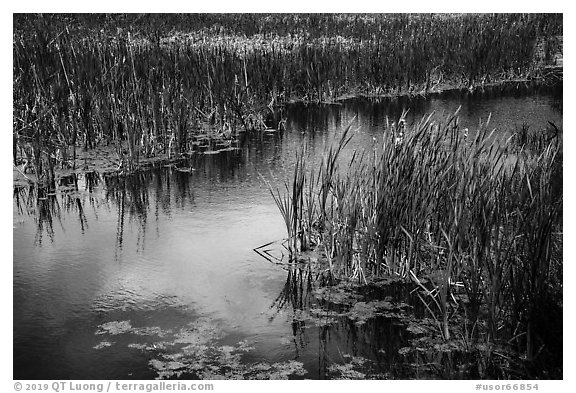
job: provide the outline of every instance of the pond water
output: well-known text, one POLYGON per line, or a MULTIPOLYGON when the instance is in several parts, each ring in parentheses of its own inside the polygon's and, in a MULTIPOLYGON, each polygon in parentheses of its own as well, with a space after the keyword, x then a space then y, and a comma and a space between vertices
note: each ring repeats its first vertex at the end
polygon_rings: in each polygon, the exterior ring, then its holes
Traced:
MULTIPOLYGON (((460 107, 460 125, 473 129, 491 113, 491 125, 506 134, 526 123, 533 129, 544 129, 550 120, 562 128, 562 92, 546 90, 535 91, 512 88, 503 92, 468 95, 456 93, 421 99, 384 100, 378 103, 367 100, 351 100, 338 105, 291 105, 285 109, 286 131, 277 133, 254 133, 246 136, 239 150, 210 155, 195 154, 186 165, 194 170, 183 172, 171 167, 160 167, 122 179, 82 174, 64 186, 67 191, 40 197, 26 188, 15 188, 13 208, 14 379, 139 379, 179 377, 186 378, 435 378, 455 377, 417 367, 431 360, 407 356, 403 349, 415 332, 393 318, 379 315, 367 320, 359 319, 349 310, 359 305, 336 306, 310 287, 313 279, 306 269, 287 269, 263 259, 252 249, 286 237, 283 221, 262 177, 278 186, 288 179, 297 151, 306 140, 311 161, 319 158, 327 142, 351 122, 356 131, 347 151, 369 148, 381 135, 386 119, 396 120, 404 109, 409 109, 408 124, 433 111, 441 119, 460 107)), ((387 310, 396 311, 408 306, 397 300, 387 310)), ((365 305, 367 297, 354 298, 365 305)))

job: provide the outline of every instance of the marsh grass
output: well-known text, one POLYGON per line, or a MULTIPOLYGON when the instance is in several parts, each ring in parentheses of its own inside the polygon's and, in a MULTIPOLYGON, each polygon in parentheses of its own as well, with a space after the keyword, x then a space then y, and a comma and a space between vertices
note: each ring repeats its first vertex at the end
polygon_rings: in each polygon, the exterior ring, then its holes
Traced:
POLYGON ((349 94, 424 94, 446 84, 467 87, 493 80, 527 77, 538 73, 534 60, 535 51, 548 58, 559 51, 556 43, 562 34, 562 14, 373 15, 202 14, 196 15, 16 15, 13 35, 14 165, 25 165, 24 172, 34 170, 38 182, 53 187, 57 166, 77 168, 77 149, 89 150, 100 144, 115 144, 121 172, 133 172, 143 158, 160 155, 172 158, 190 151, 194 137, 215 129, 215 139, 235 140, 242 131, 281 128, 282 120, 270 122, 278 108, 291 99, 319 102, 332 101, 349 94))
POLYGON ((307 215, 290 215, 292 233, 305 226, 313 230, 320 254, 325 255, 332 275, 338 279, 353 279, 362 282, 379 277, 398 277, 413 281, 419 289, 418 295, 437 325, 444 339, 449 341, 456 331, 469 343, 483 338, 489 342, 506 342, 527 359, 534 360, 549 345, 544 331, 535 329, 546 318, 547 304, 561 295, 562 259, 562 138, 556 137, 533 149, 516 149, 511 139, 504 141, 497 139, 487 120, 475 133, 466 133, 458 127, 457 112, 443 123, 433 122, 431 116, 425 117, 413 127, 407 128, 402 143, 394 143, 386 132, 370 153, 354 153, 348 163, 339 155, 350 139, 349 126, 332 146, 328 146, 316 175, 308 171, 300 156, 293 177, 299 184, 291 190, 297 194, 276 195, 275 199, 289 201, 302 199, 302 183, 307 185, 307 215), (464 326, 452 326, 453 317, 458 313, 466 314, 464 326), (463 292, 463 296, 453 296, 457 292, 463 292))

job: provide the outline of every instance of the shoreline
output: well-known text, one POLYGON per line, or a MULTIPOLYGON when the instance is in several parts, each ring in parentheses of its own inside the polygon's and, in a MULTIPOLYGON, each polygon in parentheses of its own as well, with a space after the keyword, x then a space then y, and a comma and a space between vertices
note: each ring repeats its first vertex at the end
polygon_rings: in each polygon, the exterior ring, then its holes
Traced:
MULTIPOLYGON (((181 153, 171 157, 168 153, 160 153, 151 157, 139 159, 132 171, 125 171, 116 152, 117 146, 113 143, 106 145, 100 145, 85 152, 81 147, 77 146, 78 152, 75 169, 55 169, 55 182, 70 176, 95 172, 107 176, 125 176, 159 166, 172 166, 182 172, 190 172, 191 168, 179 168, 174 164, 195 154, 217 154, 221 152, 240 149, 232 145, 234 141, 215 136, 205 138, 221 149, 203 151, 197 150, 181 153), (116 158, 110 157, 116 153, 116 158)), ((331 101, 321 101, 291 98, 278 107, 298 104, 313 105, 341 105, 347 101, 362 99, 373 100, 409 98, 421 98, 426 99, 452 93, 473 94, 483 93, 485 89, 502 89, 509 86, 533 84, 527 88, 537 88, 562 84, 563 80, 561 75, 559 79, 547 78, 543 77, 533 78, 528 77, 509 79, 503 79, 488 83, 478 83, 469 88, 462 84, 446 83, 428 91, 417 93, 402 91, 397 93, 372 94, 359 92, 342 95, 331 101)), ((34 173, 23 174, 20 167, 13 166, 13 187, 19 187, 29 185, 37 185, 34 173)), ((541 67, 539 73, 547 69, 554 75, 562 74, 563 66, 541 67)), ((240 130, 239 133, 252 132, 267 132, 275 129, 270 128, 262 131, 254 131, 240 130)), ((201 148, 206 146, 194 141, 192 145, 201 148)), ((284 132, 276 130, 274 132, 284 132)))

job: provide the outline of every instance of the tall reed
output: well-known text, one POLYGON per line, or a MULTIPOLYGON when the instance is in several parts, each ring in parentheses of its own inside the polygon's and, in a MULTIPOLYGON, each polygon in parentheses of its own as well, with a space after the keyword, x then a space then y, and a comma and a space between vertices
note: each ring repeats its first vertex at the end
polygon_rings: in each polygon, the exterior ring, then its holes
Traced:
MULTIPOLYGON (((422 299, 446 340, 453 335, 452 317, 457 307, 466 310, 466 327, 458 326, 458 330, 467 332, 469 341, 479 339, 479 325, 486 325, 484 332, 491 341, 514 338, 520 350, 532 359, 543 342, 542 331, 535 332, 535 322, 546 309, 546 303, 562 290, 557 282, 562 270, 562 192, 558 185, 562 183, 562 139, 552 138, 541 152, 515 149, 512 140, 499 140, 486 122, 473 134, 468 135, 459 127, 456 113, 441 124, 427 117, 405 132, 403 142, 395 144, 389 129, 371 153, 354 154, 346 166, 339 154, 349 141, 348 128, 334 145, 328 147, 317 173, 294 174, 299 183, 315 184, 315 197, 307 197, 307 201, 316 201, 315 207, 308 209, 314 213, 314 230, 333 275, 366 281, 372 277, 401 276, 423 287, 423 278, 430 280, 433 288, 426 288, 427 296, 422 299), (457 283, 466 293, 465 302, 456 302, 452 294, 457 283)), ((304 171, 305 166, 299 163, 294 171, 304 171)))

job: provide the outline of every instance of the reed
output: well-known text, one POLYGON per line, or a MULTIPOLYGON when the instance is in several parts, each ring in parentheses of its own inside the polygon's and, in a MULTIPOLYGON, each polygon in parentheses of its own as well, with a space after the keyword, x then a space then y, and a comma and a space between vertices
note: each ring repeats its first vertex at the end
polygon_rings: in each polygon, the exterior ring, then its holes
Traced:
POLYGON ((389 129, 370 154, 354 154, 347 166, 343 165, 340 153, 349 140, 349 127, 333 146, 328 146, 317 174, 306 173, 301 161, 296 167, 294 177, 300 183, 316 184, 314 197, 307 196, 307 202, 316 201, 315 207, 308 207, 314 218, 298 216, 301 221, 316 222, 314 235, 334 277, 366 281, 376 277, 399 276, 412 281, 424 291, 421 300, 438 325, 443 337, 448 340, 455 334, 467 334, 466 341, 474 342, 484 335, 490 342, 515 341, 516 349, 532 360, 547 342, 542 330, 537 331, 546 312, 546 304, 561 294, 562 250, 562 137, 548 139, 548 144, 540 149, 516 150, 512 141, 499 141, 486 121, 472 136, 459 129, 456 113, 441 124, 425 117, 413 127, 406 129, 402 143, 394 143, 389 129), (466 326, 453 326, 453 317, 458 310, 466 314, 466 326), (457 300, 453 293, 463 290, 466 300, 457 300))
POLYGON ((544 47, 550 61, 562 30, 562 16, 533 14, 401 15, 242 15, 18 15, 14 15, 13 53, 15 165, 23 160, 50 184, 56 164, 76 168, 76 148, 91 149, 102 143, 115 143, 123 171, 131 172, 142 158, 162 154, 172 157, 192 150, 191 142, 198 133, 230 139, 242 131, 278 126, 270 122, 276 107, 292 99, 331 101, 348 94, 410 94, 425 93, 444 85, 467 86, 498 80, 536 75, 535 47, 544 47))

